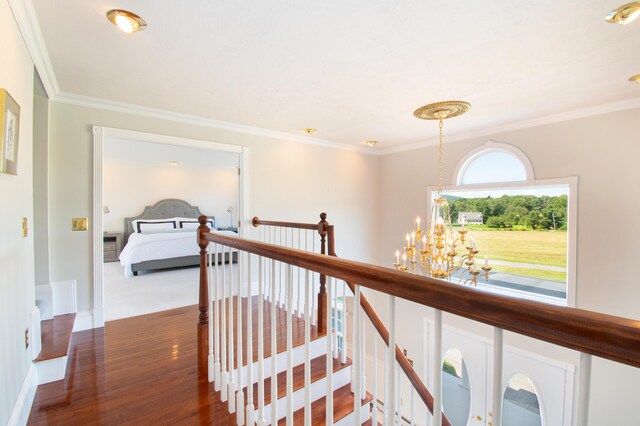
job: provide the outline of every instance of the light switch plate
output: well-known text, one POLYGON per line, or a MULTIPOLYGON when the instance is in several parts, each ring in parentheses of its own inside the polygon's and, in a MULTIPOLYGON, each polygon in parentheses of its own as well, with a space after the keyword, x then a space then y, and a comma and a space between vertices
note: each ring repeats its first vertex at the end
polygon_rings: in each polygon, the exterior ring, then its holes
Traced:
POLYGON ((86 218, 72 218, 72 231, 86 231, 88 228, 88 219, 86 218))
POLYGON ((28 236, 28 219, 25 217, 23 217, 22 220, 22 237, 25 238, 28 236))

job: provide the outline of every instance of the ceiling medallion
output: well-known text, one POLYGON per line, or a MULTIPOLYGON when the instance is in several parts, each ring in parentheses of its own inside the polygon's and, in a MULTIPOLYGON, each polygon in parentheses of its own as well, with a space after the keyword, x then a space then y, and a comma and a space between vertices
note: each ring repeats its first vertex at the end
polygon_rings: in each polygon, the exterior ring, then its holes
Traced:
POLYGON ((373 147, 376 145, 377 145, 378 141, 374 140, 370 140, 365 142, 368 146, 373 147))
POLYGON ((108 11, 106 15, 108 19, 122 31, 128 34, 144 30, 147 25, 144 19, 137 15, 129 11, 121 9, 113 9, 108 11))
POLYGON ((617 23, 623 25, 628 24, 640 16, 640 2, 632 2, 619 7, 611 11, 605 18, 606 21, 610 23, 617 23))
POLYGON ((414 112, 414 116, 420 119, 429 120, 440 120, 455 117, 468 111, 471 106, 468 102, 462 101, 457 101, 446 101, 428 104, 419 108, 414 112))
POLYGON ((314 134, 317 130, 316 128, 305 128, 302 130, 306 133, 310 135, 314 134))
POLYGON ((629 78, 629 81, 633 82, 640 85, 640 73, 629 78))

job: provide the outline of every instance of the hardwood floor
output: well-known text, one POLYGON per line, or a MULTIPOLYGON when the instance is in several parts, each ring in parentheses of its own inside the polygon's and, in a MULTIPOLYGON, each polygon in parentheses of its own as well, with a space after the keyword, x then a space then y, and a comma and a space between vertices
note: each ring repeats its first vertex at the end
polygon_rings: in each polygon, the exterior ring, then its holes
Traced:
POLYGON ((68 353, 73 326, 75 318, 75 314, 67 314, 65 315, 59 315, 50 320, 45 320, 41 322, 41 341, 42 349, 39 355, 35 360, 36 362, 48 360, 59 357, 66 356, 68 353))
MULTIPOLYGON (((235 415, 228 414, 226 403, 222 403, 205 376, 199 377, 197 365, 197 347, 196 334, 198 318, 198 306, 192 306, 158 313, 108 322, 104 328, 73 333, 67 374, 64 380, 39 386, 33 404, 29 420, 30 425, 157 425, 161 424, 182 425, 204 424, 227 425, 235 424, 235 415)), ((278 310, 278 352, 286 348, 284 320, 284 311, 278 310)), ((303 320, 294 319, 294 338, 296 345, 303 343, 303 320)), ((314 377, 318 374, 322 362, 318 360, 311 366, 314 377)), ((265 326, 265 337, 271 325, 267 322, 265 326)), ((293 375, 299 377, 302 370, 298 368, 293 375)), ((254 331, 257 326, 257 315, 254 314, 254 331)), ((253 307, 255 313, 257 299, 253 298, 253 307)), ((316 338, 317 333, 314 327, 312 334, 316 338)), ((254 354, 258 347, 254 342, 254 354)))

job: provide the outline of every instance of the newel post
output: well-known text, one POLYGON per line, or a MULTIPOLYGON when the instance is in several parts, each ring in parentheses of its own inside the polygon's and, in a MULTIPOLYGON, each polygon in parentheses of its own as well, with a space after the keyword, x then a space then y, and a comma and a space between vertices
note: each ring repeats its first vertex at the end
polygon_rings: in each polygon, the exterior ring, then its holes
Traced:
MULTIPOLYGON (((326 280, 326 275, 320 273, 320 287, 318 297, 317 327, 319 333, 325 332, 327 328, 326 320, 327 314, 327 303, 326 280)), ((323 212, 320 215, 320 221, 318 224, 318 230, 321 240, 321 254, 327 254, 327 231, 329 224, 327 220, 326 221, 327 214, 323 212)))
POLYGON ((211 231, 207 224, 208 218, 204 214, 197 219, 200 225, 197 230, 197 242, 200 248, 200 267, 199 290, 199 305, 198 340, 198 360, 199 372, 202 374, 207 374, 208 338, 209 302, 209 292, 207 268, 207 250, 209 243, 203 236, 211 231))

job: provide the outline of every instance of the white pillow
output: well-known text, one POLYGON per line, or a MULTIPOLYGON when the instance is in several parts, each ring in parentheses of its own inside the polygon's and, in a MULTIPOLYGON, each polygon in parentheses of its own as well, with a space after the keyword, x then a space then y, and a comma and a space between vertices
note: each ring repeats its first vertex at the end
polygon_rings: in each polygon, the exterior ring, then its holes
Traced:
MULTIPOLYGON (((177 228, 186 229, 196 229, 200 226, 197 218, 189 218, 177 217, 176 220, 177 228)), ((210 228, 214 228, 214 222, 212 218, 208 218, 207 224, 210 228)))
MULTIPOLYGON (((144 222, 145 223, 167 222, 171 221, 175 223, 175 222, 177 218, 173 217, 175 218, 154 219, 140 219, 131 221, 131 223, 132 229, 134 233, 139 233, 140 231, 138 227, 138 223, 144 222)), ((176 226, 177 228, 177 223, 176 226)))
POLYGON ((167 220, 169 221, 156 222, 138 221, 136 225, 137 231, 143 234, 149 234, 163 232, 173 232, 176 228, 176 223, 172 220, 167 220))

